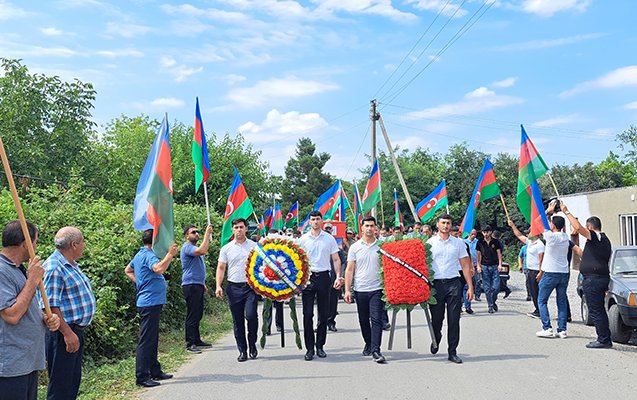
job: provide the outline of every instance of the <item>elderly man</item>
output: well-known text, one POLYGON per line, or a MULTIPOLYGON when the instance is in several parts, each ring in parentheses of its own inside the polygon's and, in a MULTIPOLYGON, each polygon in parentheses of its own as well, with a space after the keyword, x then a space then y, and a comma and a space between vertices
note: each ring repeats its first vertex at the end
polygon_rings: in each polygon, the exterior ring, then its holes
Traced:
MULTIPOLYGON (((56 313, 48 317, 41 313, 35 293, 44 274, 44 270, 38 257, 29 260, 29 253, 19 221, 15 220, 8 223, 2 233, 2 251, 0 251, 0 338, 0 398, 19 400, 37 400, 38 371, 45 368, 45 325, 52 331, 59 329, 60 319, 56 313), (28 273, 23 264, 29 261, 28 273)), ((35 250, 38 238, 38 230, 31 222, 26 223, 35 250)))
POLYGON ((90 323, 95 315, 96 303, 89 280, 80 268, 77 262, 82 256, 86 245, 83 234, 78 228, 68 226, 60 229, 55 236, 55 245, 56 249, 44 264, 45 273, 43 281, 52 311, 60 317, 60 327, 58 332, 47 332, 47 367, 49 378, 47 398, 51 400, 56 399, 75 399, 78 393, 81 379, 84 345, 84 338, 83 331, 90 323))
POLYGON ((163 275, 179 250, 173 242, 161 262, 152 249, 153 229, 148 229, 142 233, 142 246, 131 262, 125 268, 125 273, 129 279, 136 284, 137 291, 136 298, 136 304, 140 319, 140 329, 138 343, 136 351, 136 385, 144 387, 153 387, 161 385, 159 380, 171 379, 173 375, 164 373, 157 358, 159 334, 159 325, 162 307, 167 302, 166 295, 166 282, 163 275))

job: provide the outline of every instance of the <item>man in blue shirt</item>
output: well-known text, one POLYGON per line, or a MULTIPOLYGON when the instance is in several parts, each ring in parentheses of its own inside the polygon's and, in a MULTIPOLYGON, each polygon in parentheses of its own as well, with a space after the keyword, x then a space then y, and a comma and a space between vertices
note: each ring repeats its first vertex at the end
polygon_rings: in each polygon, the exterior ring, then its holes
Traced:
POLYGON ((187 311, 185 326, 185 333, 186 349, 191 352, 196 353, 201 353, 200 347, 211 347, 211 344, 202 341, 199 329, 200 322, 203 316, 204 304, 204 297, 208 290, 205 284, 206 278, 206 268, 204 262, 204 256, 208 251, 212 232, 212 228, 209 224, 206 229, 203 240, 200 246, 196 245, 200 237, 200 232, 194 225, 189 225, 184 229, 184 233, 186 241, 183 245, 180 254, 180 258, 182 266, 182 290, 186 301, 187 311))
POLYGON ((143 245, 125 270, 127 277, 136 285, 137 291, 136 302, 137 310, 140 316, 140 330, 138 343, 136 351, 136 384, 145 387, 154 387, 161 384, 156 381, 173 378, 171 374, 164 373, 157 358, 159 334, 159 323, 162 307, 166 302, 166 282, 163 275, 168 268, 172 260, 178 251, 177 246, 172 243, 165 257, 161 261, 152 250, 153 229, 142 232, 142 241, 143 245))

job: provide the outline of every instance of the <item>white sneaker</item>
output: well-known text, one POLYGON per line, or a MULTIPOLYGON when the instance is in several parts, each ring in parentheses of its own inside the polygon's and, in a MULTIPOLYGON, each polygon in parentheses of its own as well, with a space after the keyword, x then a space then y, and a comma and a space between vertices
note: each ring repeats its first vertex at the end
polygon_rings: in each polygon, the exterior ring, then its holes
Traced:
POLYGON ((559 337, 561 339, 566 339, 567 337, 567 332, 565 331, 561 331, 557 333, 557 337, 559 337))
POLYGON ((555 337, 555 335, 552 329, 553 328, 549 328, 544 330, 536 332, 536 336, 546 338, 551 338, 555 337))

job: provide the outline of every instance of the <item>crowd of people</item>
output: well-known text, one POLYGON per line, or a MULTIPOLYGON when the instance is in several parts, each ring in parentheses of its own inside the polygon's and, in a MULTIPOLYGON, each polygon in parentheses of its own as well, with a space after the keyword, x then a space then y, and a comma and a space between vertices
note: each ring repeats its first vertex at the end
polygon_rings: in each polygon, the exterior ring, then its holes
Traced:
MULTIPOLYGON (((430 265, 433 271, 436 305, 430 305, 434 337, 429 350, 436 355, 442 338, 442 322, 447 319, 447 355, 450 362, 463 363, 456 351, 460 341, 460 319, 462 311, 473 315, 471 304, 484 294, 489 314, 498 312, 497 296, 502 290, 506 299, 511 291, 500 277, 509 270, 503 259, 504 246, 487 224, 464 239, 448 214, 438 216, 434 227, 417 222, 405 232, 402 227, 379 227, 375 218, 367 215, 362 221, 359 234, 348 228, 344 239, 337 241, 331 233, 332 225, 316 210, 309 217, 309 230, 303 234, 292 229, 269 234, 289 237, 308 253, 311 275, 302 293, 303 331, 306 361, 326 357, 327 331, 337 332, 336 321, 339 296, 347 303, 355 303, 363 342, 362 355, 380 364, 387 362, 380 349, 383 331, 390 328, 383 298, 378 249, 388 237, 423 238, 431 247, 430 265)), ((29 259, 28 247, 19 222, 11 221, 3 229, 0 259, 0 399, 36 399, 38 371, 46 369, 48 376, 47 399, 76 399, 80 385, 84 345, 83 332, 95 316, 96 304, 90 282, 78 264, 85 247, 84 237, 77 227, 62 227, 55 236, 55 250, 43 263, 37 258, 29 259), (52 313, 45 315, 43 302, 36 293, 39 281, 43 282, 52 313)), ((527 299, 535 307, 528 315, 541 320, 541 329, 535 335, 544 338, 567 338, 567 326, 570 316, 566 293, 572 254, 581 257, 580 272, 583 276, 583 288, 589 311, 596 328, 597 339, 587 344, 588 348, 612 348, 604 297, 610 281, 609 268, 611 245, 597 217, 589 217, 583 227, 564 204, 553 200, 547 210, 551 227, 539 237, 523 233, 508 219, 513 234, 524 244, 517 259, 526 276, 527 299), (556 295, 558 314, 557 328, 553 330, 547 302, 554 291, 556 295), (583 251, 577 244, 579 234, 587 240, 583 251), (573 230, 570 235, 565 232, 565 217, 573 230)), ((161 311, 166 302, 166 282, 163 275, 179 252, 182 269, 182 290, 186 301, 185 348, 196 354, 211 345, 202 340, 199 329, 207 293, 205 257, 210 247, 212 228, 208 225, 203 234, 195 225, 184 227, 184 240, 181 250, 173 243, 162 260, 152 250, 153 230, 142 231, 140 249, 123 271, 136 288, 136 307, 141 321, 136 354, 136 384, 152 388, 173 376, 163 371, 157 357, 161 311)), ((232 221, 233 239, 220 249, 216 270, 214 295, 220 299, 227 298, 232 317, 239 362, 257 358, 258 296, 247 283, 245 265, 249 253, 258 244, 259 236, 248 238, 248 222, 241 217, 232 221)), ((28 222, 28 228, 33 247, 38 243, 38 228, 28 222)), ((282 304, 275 302, 277 331, 282 328, 282 304)))

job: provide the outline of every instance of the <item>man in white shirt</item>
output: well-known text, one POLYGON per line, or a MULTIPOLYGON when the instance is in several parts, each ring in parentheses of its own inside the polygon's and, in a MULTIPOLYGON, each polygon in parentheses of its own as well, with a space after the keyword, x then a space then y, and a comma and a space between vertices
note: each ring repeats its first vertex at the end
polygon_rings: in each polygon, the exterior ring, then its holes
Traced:
POLYGON ((472 263, 463 241, 450 235, 452 224, 451 216, 447 214, 438 216, 437 223, 438 232, 427 241, 431 246, 432 259, 427 261, 431 263, 434 274, 433 286, 436 290, 435 298, 438 304, 430 306, 432 318, 432 326, 435 334, 436 344, 432 343, 430 349, 432 354, 437 354, 442 334, 442 324, 444 320, 446 308, 448 320, 447 324, 448 360, 458 364, 463 363, 456 351, 460 336, 460 317, 462 301, 463 284, 459 275, 460 268, 468 286, 466 297, 469 301, 473 299, 473 288, 471 271, 472 263))
POLYGON ((310 278, 302 294, 303 311, 304 338, 306 349, 305 360, 310 361, 314 358, 315 350, 318 357, 323 358, 327 356, 324 350, 327 333, 327 323, 329 315, 330 288, 340 289, 344 280, 341 276, 341 264, 336 241, 333 236, 322 229, 322 214, 315 210, 309 213, 310 230, 300 238, 297 242, 307 253, 309 259, 311 272, 310 278), (314 333, 314 301, 316 297, 318 312, 318 321, 316 337, 314 333), (333 261, 336 278, 332 286, 330 275, 331 266, 330 259, 333 261))
POLYGON ((540 318, 538 302, 539 289, 537 277, 540 271, 540 267, 544 258, 545 246, 543 242, 537 237, 528 237, 524 235, 518 230, 513 221, 509 219, 508 223, 516 237, 523 243, 527 245, 526 252, 526 266, 527 270, 526 279, 529 290, 535 309, 533 312, 526 314, 533 318, 540 318))
POLYGON ((353 296, 356 300, 356 303, 361 331, 365 344, 362 355, 367 356, 372 355, 374 361, 378 363, 384 363, 385 359, 380 350, 383 328, 382 316, 384 307, 382 299, 382 287, 379 275, 380 265, 378 253, 379 247, 375 238, 376 220, 373 216, 362 219, 362 229, 363 237, 351 246, 348 254, 345 281, 345 293, 344 298, 347 303, 351 303, 353 296), (352 281, 354 285, 354 296, 351 292, 352 281))
POLYGON ((250 358, 255 359, 258 355, 256 344, 258 324, 258 316, 257 312, 258 296, 247 283, 245 266, 250 252, 257 244, 246 237, 247 221, 242 218, 237 218, 231 221, 234 239, 222 247, 220 251, 216 274, 216 298, 223 299, 222 283, 226 269, 228 270, 228 282, 226 290, 230 309, 232 315, 235 340, 239 351, 238 362, 245 362, 248 358, 248 346, 250 358), (246 340, 246 328, 244 318, 247 322, 248 331, 246 340))
MULTIPOLYGON (((549 338, 558 337, 563 339, 567 337, 566 327, 568 310, 567 297, 567 290, 570 269, 567 257, 569 246, 569 236, 563 230, 565 223, 564 217, 554 215, 550 220, 550 231, 546 231, 543 235, 546 242, 544 256, 537 279, 539 283, 538 306, 543 329, 535 334, 539 337, 549 338), (549 311, 547 305, 549 297, 555 289, 558 312, 558 325, 556 333, 552 328, 549 311)), ((546 211, 548 217, 554 213, 556 202, 552 201, 546 211)))

